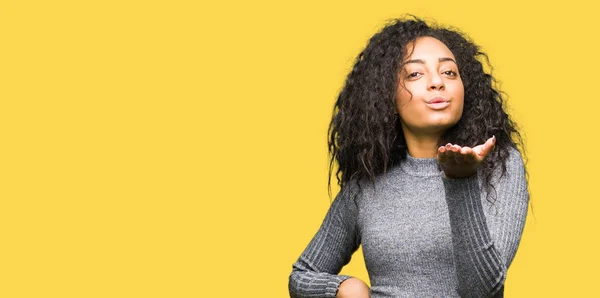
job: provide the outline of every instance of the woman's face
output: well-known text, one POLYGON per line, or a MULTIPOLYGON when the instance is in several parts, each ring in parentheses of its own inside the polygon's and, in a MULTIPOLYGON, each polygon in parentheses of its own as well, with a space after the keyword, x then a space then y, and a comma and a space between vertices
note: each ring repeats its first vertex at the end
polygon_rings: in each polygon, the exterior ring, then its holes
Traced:
POLYGON ((396 96, 396 105, 405 134, 410 133, 417 136, 421 134, 441 134, 458 122, 462 115, 464 99, 464 88, 454 56, 445 44, 432 37, 421 37, 407 45, 407 52, 410 56, 404 57, 402 70, 399 74, 399 85, 396 96))

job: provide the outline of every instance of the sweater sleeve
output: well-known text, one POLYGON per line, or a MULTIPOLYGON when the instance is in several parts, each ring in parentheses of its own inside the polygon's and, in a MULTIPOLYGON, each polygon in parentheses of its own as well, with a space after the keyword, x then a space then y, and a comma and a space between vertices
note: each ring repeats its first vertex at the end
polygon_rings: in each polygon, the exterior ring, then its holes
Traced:
POLYGON ((330 207, 320 228, 296 262, 289 277, 289 292, 291 297, 335 297, 340 283, 351 276, 337 275, 340 271, 350 260, 353 253, 357 250, 360 243, 356 225, 358 212, 358 208, 356 204, 354 187, 348 183, 338 194, 330 207))
POLYGON ((486 194, 481 191, 477 175, 462 179, 453 179, 443 178, 446 192, 446 200, 448 205, 456 271, 458 283, 458 293, 463 297, 501 297, 507 270, 511 263, 516 253, 524 226, 528 207, 529 195, 523 162, 519 152, 515 149, 511 149, 506 166, 506 173, 500 177, 496 172, 492 181, 495 191, 495 201, 490 205, 486 200, 486 194))

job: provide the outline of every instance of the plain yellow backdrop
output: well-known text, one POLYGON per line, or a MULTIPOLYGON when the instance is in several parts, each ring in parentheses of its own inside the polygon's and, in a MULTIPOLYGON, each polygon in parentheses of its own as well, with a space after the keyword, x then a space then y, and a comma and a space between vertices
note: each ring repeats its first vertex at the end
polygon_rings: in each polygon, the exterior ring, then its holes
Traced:
MULTIPOLYGON (((518 254, 508 274, 506 297, 592 297, 597 295, 599 205, 597 192, 600 65, 596 29, 600 24, 595 8, 586 1, 551 2, 502 1, 492 4, 485 1, 293 1, 1 1, 0 5, 0 297, 288 297, 287 284, 291 266, 317 230, 328 207, 326 133, 333 103, 356 56, 387 19, 408 13, 461 28, 487 51, 503 90, 508 94, 509 111, 520 124, 528 145, 530 184, 535 215, 530 214, 518 254)), ((368 279, 360 252, 342 272, 368 279)))

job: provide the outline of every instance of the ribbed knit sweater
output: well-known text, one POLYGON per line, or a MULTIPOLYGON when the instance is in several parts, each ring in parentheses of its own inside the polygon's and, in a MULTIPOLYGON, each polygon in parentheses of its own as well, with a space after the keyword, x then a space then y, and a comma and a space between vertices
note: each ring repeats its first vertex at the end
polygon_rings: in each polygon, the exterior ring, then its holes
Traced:
POLYGON ((529 196, 522 158, 517 150, 511 149, 507 162, 507 172, 502 176, 500 169, 495 170, 492 181, 496 193, 488 198, 479 175, 460 179, 449 179, 444 176, 435 158, 414 158, 409 155, 397 166, 376 178, 374 186, 370 183, 362 184, 361 191, 354 182, 346 184, 333 201, 320 228, 294 265, 289 280, 290 297, 334 297, 341 282, 351 276, 337 275, 361 244, 371 285, 370 297, 501 297, 507 270, 516 253, 526 218, 529 196))

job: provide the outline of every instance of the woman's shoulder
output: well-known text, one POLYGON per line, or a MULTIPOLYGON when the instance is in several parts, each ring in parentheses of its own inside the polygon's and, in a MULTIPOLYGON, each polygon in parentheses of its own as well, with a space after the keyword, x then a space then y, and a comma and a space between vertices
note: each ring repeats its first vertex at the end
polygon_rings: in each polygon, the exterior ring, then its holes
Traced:
POLYGON ((499 182, 508 182, 521 179, 526 175, 525 163, 522 152, 514 147, 509 147, 500 155, 504 157, 495 162, 493 172, 493 177, 492 181, 499 182))
POLYGON ((345 182, 343 186, 341 187, 336 199, 340 199, 350 203, 358 208, 361 206, 364 201, 365 194, 369 194, 373 192, 378 182, 377 178, 374 183, 365 179, 358 180, 356 179, 352 179, 349 181, 345 182))
POLYGON ((513 147, 509 147, 508 150, 508 155, 506 159, 506 167, 508 171, 510 169, 515 170, 519 170, 524 169, 525 165, 523 156, 522 154, 517 148, 513 147))
MULTIPOLYGON (((500 159, 496 159, 493 164, 493 168, 491 172, 491 182, 494 184, 502 181, 506 182, 507 178, 509 180, 517 177, 524 176, 526 171, 524 159, 521 151, 516 148, 511 146, 505 149, 500 152, 500 159)), ((478 172, 478 177, 480 181, 480 184, 482 184, 484 177, 487 173, 479 169, 478 172)))
POLYGON ((350 198, 355 200, 357 196, 359 196, 362 191, 364 191, 364 189, 366 185, 364 182, 356 180, 357 179, 352 179, 352 180, 345 182, 341 188, 340 187, 340 191, 338 195, 339 196, 346 198, 350 198))

